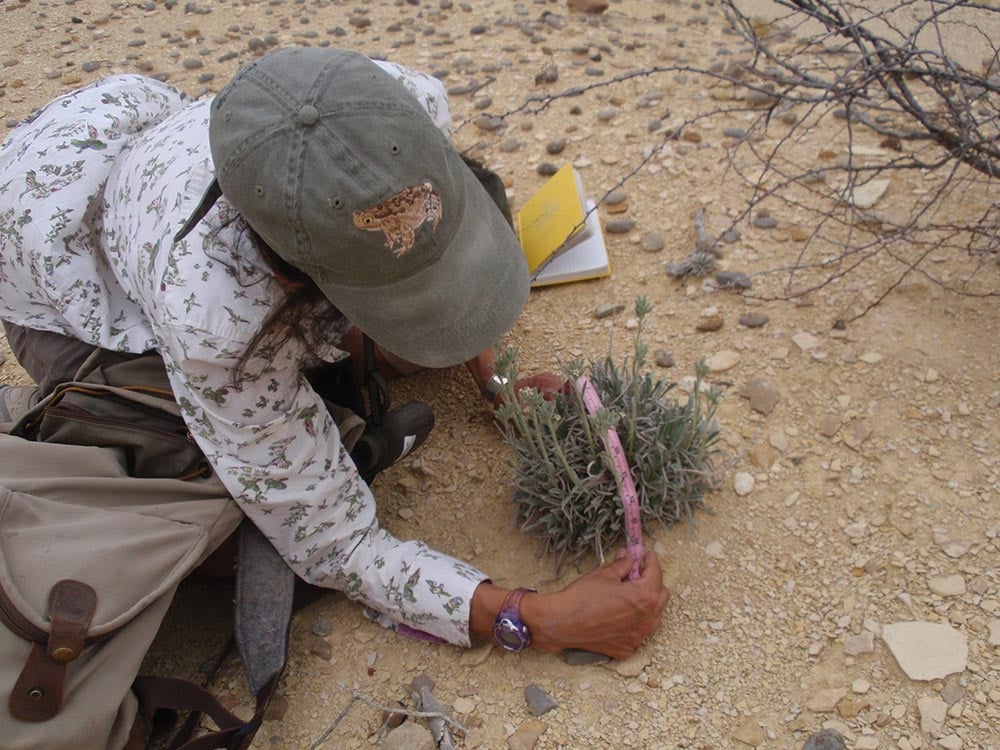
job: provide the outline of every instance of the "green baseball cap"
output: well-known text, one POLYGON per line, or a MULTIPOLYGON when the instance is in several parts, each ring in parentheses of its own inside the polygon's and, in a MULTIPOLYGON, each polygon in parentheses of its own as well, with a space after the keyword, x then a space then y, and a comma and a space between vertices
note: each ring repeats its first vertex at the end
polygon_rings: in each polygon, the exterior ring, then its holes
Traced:
POLYGON ((289 47, 247 64, 216 97, 211 107, 210 142, 219 190, 278 255, 310 276, 336 307, 385 349, 422 366, 443 367, 466 361, 492 345, 512 326, 528 298, 529 280, 525 259, 512 230, 491 198, 419 102, 402 84, 363 55, 351 51, 289 47))

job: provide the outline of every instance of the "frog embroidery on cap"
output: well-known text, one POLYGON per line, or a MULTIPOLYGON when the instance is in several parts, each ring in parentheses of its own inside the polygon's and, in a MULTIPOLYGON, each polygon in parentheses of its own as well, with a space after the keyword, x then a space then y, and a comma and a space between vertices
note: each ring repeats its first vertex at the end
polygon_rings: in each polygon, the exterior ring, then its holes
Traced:
POLYGON ((353 222, 356 227, 363 230, 385 232, 385 247, 392 249, 396 257, 401 256, 411 248, 415 241, 415 230, 425 222, 432 221, 432 233, 436 228, 442 214, 442 205, 440 196, 428 181, 418 185, 407 188, 392 196, 382 203, 373 207, 353 212, 353 222))

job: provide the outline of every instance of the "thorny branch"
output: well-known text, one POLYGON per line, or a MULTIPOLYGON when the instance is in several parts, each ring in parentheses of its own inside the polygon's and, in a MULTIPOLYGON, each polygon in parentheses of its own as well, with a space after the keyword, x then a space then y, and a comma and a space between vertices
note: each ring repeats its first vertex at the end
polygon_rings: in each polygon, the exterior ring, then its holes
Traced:
POLYGON ((786 206, 804 237, 793 265, 756 271, 758 299, 791 299, 859 276, 866 282, 868 299, 842 301, 841 323, 860 318, 914 273, 952 292, 973 297, 1000 297, 1000 201, 996 198, 1000 173, 1000 48, 1000 6, 964 0, 901 0, 879 11, 853 0, 774 0, 785 15, 769 22, 745 15, 732 0, 721 0, 720 6, 734 33, 745 42, 745 52, 708 68, 680 63, 646 68, 558 92, 534 95, 498 117, 533 116, 563 99, 580 97, 633 80, 679 75, 698 76, 714 94, 710 108, 674 118, 631 168, 596 204, 669 153, 685 130, 703 121, 752 115, 744 135, 729 142, 726 179, 735 176, 745 184, 747 198, 729 209, 729 230, 749 221, 762 207, 786 206), (956 60, 951 33, 959 32, 988 52, 979 65, 956 60), (858 200, 861 193, 888 178, 894 186, 889 210, 858 200), (908 196, 902 184, 912 174, 920 181, 908 196), (815 152, 819 133, 828 147, 812 158, 799 155, 815 152))

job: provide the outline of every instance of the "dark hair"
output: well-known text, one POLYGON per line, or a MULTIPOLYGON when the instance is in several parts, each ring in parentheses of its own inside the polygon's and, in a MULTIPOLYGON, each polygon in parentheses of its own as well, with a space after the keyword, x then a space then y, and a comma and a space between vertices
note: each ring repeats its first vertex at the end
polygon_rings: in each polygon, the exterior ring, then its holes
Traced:
POLYGON ((308 275, 279 256, 241 216, 234 220, 239 222, 237 230, 253 243, 275 276, 290 282, 282 285, 286 295, 272 309, 238 360, 234 369, 232 385, 236 387, 251 379, 245 371, 251 359, 260 358, 270 362, 278 351, 289 341, 298 339, 306 348, 306 357, 299 367, 304 368, 319 362, 318 347, 337 342, 347 329, 348 323, 345 317, 330 301, 308 275))

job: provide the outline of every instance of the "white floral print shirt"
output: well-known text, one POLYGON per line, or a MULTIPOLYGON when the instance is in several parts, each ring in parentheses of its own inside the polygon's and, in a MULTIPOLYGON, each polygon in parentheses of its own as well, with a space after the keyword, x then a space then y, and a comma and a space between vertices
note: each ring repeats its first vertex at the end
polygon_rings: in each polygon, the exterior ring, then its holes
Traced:
MULTIPOLYGON (((357 474, 323 402, 301 375, 302 346, 294 342, 251 358, 240 388, 231 385, 234 366, 282 293, 271 273, 246 237, 225 222, 233 213, 223 198, 186 239, 172 241, 214 177, 208 140, 209 100, 193 102, 166 84, 138 76, 121 74, 59 98, 11 132, 0 148, 0 318, 31 328, 58 332, 108 349, 137 353, 156 348, 163 357, 177 401, 192 434, 243 511, 260 527, 298 575, 313 584, 338 589, 397 621, 457 644, 469 645, 469 610, 473 592, 484 574, 417 541, 400 541, 378 526, 372 492, 357 474)), ((451 116, 439 81, 388 63, 379 63, 411 90, 447 135, 451 116)), ((331 345, 321 354, 331 362, 344 355, 331 345)), ((333 345, 344 331, 334 331, 333 345)))

